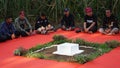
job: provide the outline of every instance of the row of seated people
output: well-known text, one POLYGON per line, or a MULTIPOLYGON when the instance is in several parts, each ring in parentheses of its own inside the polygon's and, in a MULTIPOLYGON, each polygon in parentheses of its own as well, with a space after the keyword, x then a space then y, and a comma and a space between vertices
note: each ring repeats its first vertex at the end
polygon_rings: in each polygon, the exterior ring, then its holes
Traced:
MULTIPOLYGON (((49 22, 49 21, 44 13, 43 13, 38 17, 36 22, 35 24, 35 28, 33 29, 28 20, 25 16, 25 12, 23 11, 22 10, 19 14, 19 17, 16 18, 14 23, 12 23, 12 17, 8 16, 6 17, 4 22, 1 23, 0 28, 0 42, 3 42, 7 40, 14 39, 20 37, 24 37, 29 36, 36 33, 41 34, 46 34, 52 31, 55 31, 60 27, 62 30, 71 31, 75 29, 75 27, 74 16, 71 14, 69 9, 67 8, 65 8, 64 11, 64 15, 61 21, 61 22, 60 26, 57 28, 53 27, 49 22)), ((105 12, 105 16, 103 20, 102 26, 99 30, 100 33, 108 35, 114 35, 118 33, 119 33, 118 20, 113 14, 112 14, 110 9, 106 9, 105 12)), ((82 32, 90 33, 94 33, 98 30, 97 17, 94 13, 93 15, 93 11, 91 7, 87 7, 86 9, 85 7, 85 11, 86 15, 84 17, 84 24, 82 28, 81 26, 78 30, 74 31, 77 33, 82 32)))

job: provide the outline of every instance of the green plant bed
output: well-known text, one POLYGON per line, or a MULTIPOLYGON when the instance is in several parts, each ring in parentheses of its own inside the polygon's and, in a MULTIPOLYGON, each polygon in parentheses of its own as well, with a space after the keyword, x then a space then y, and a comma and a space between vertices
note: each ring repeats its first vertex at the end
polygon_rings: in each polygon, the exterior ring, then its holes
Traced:
MULTIPOLYGON (((80 39, 72 40, 68 39, 65 37, 61 35, 56 35, 53 37, 53 41, 42 45, 38 45, 29 49, 26 53, 21 53, 22 55, 23 56, 28 57, 44 59, 51 60, 61 61, 70 62, 75 62, 83 64, 93 60, 100 56, 102 56, 104 54, 109 52, 113 49, 117 47, 119 47, 120 43, 120 42, 114 41, 110 41, 106 42, 103 44, 93 43, 87 42, 84 40, 80 39), (71 43, 75 43, 79 44, 79 49, 84 50, 84 51, 83 53, 72 56, 68 56, 58 55, 52 54, 53 52, 57 50, 57 46, 53 46, 51 45, 56 45, 61 44, 66 42, 71 43)), ((22 52, 23 51, 21 51, 20 51, 17 53, 22 52)))

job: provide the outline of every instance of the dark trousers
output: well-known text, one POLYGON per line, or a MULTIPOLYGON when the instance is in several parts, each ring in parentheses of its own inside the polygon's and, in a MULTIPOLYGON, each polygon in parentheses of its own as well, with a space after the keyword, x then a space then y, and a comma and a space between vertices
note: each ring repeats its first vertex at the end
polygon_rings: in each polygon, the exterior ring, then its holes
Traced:
MULTIPOLYGON (((25 29, 25 31, 21 31, 19 30, 19 32, 22 37, 30 36, 26 32, 28 32, 29 33, 30 32, 30 29, 25 29), (27 31, 25 32, 25 31, 27 31)), ((34 29, 32 29, 32 32, 34 29)))
POLYGON ((3 42, 7 40, 7 37, 4 35, 0 35, 0 42, 3 42))
MULTIPOLYGON (((11 36, 6 35, 2 34, 0 34, 0 42, 4 42, 4 41, 12 39, 11 36)), ((20 35, 19 31, 15 31, 14 33, 16 38, 18 38, 20 35)), ((12 35, 12 34, 11 33, 11 35, 12 35)))
POLYGON ((73 31, 75 28, 75 26, 67 26, 63 25, 65 26, 64 28, 62 24, 60 27, 61 29, 66 31, 67 30, 73 31), (69 29, 70 28, 72 29, 69 29))
POLYGON ((88 31, 92 31, 93 33, 97 32, 97 27, 93 27, 88 31))

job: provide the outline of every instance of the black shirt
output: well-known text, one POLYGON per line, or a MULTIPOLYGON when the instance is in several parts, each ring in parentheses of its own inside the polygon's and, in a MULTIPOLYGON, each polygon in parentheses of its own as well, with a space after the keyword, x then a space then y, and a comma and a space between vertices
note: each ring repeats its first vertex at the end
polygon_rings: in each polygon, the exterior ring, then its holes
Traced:
POLYGON ((91 26, 92 23, 95 22, 95 25, 93 27, 97 29, 97 16, 95 15, 90 16, 86 15, 85 14, 84 21, 85 23, 86 21, 86 25, 87 29, 90 25, 91 26))
POLYGON ((104 28, 118 28, 118 19, 113 15, 109 16, 111 17, 105 17, 107 16, 104 17, 102 27, 104 28), (110 25, 112 24, 112 26, 110 27, 108 26, 110 25))
POLYGON ((36 30, 42 26, 45 27, 49 25, 48 19, 46 18, 44 19, 38 18, 35 25, 35 30, 36 30))
POLYGON ((66 27, 74 27, 75 26, 74 21, 74 16, 71 14, 69 14, 69 16, 64 15, 62 20, 61 21, 61 25, 63 26, 64 25, 66 27))

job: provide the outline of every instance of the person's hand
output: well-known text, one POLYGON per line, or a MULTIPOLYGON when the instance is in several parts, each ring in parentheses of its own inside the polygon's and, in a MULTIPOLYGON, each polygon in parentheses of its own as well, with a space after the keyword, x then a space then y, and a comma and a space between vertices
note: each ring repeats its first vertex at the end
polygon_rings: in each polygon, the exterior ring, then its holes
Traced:
POLYGON ((49 23, 48 28, 51 28, 51 25, 49 23))
POLYGON ((112 29, 106 29, 105 32, 109 33, 111 30, 112 29))
POLYGON ((85 32, 88 32, 90 30, 87 28, 86 27, 85 32))
POLYGON ((41 29, 44 30, 46 28, 42 26, 41 29))
POLYGON ((65 29, 65 26, 64 25, 61 27, 65 29))
POLYGON ((29 36, 31 34, 28 32, 25 33, 29 36))
POLYGON ((72 30, 72 28, 70 26, 68 30, 72 30))
POLYGON ((31 28, 30 33, 32 33, 32 29, 31 28))
POLYGON ((13 39, 15 39, 15 34, 12 34, 11 37, 13 39))
POLYGON ((112 27, 114 22, 111 22, 110 26, 109 24, 108 27, 111 28, 112 27))
POLYGON ((30 31, 30 35, 33 33, 32 28, 30 31))

